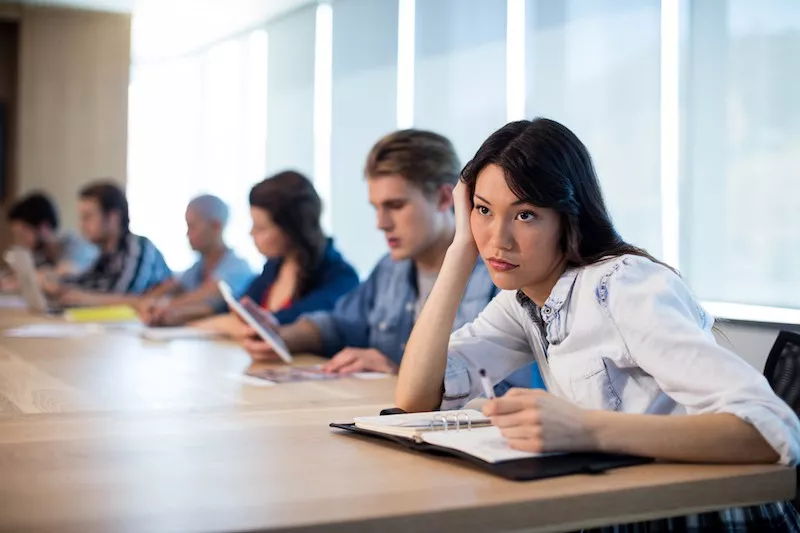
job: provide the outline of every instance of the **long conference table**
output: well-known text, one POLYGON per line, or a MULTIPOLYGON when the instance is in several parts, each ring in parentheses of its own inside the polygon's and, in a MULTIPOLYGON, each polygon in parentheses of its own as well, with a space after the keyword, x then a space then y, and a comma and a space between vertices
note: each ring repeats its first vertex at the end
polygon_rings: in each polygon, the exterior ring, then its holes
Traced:
MULTIPOLYGON (((331 431, 327 423, 375 413, 393 404, 394 378, 371 380, 347 379, 262 386, 241 378, 250 365, 249 357, 234 344, 211 340, 147 341, 130 330, 113 330, 70 339, 9 338, 0 333, 0 532, 65 532, 380 531, 384 533, 396 531, 564 531, 794 498, 795 470, 771 465, 716 465, 654 464, 625 468, 594 475, 577 475, 524 483, 506 481, 455 460, 433 457, 331 431)), ((50 320, 19 310, 0 309, 0 330, 50 320)), ((311 365, 320 359, 301 356, 295 364, 311 365)))

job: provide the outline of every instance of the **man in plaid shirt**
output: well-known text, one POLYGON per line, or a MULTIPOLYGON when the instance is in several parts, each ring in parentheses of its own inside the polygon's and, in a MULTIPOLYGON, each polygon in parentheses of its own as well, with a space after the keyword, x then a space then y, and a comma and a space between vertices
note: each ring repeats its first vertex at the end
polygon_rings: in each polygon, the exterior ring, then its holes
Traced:
POLYGON ((127 199, 122 189, 113 183, 104 181, 91 184, 81 190, 79 207, 81 230, 85 238, 99 247, 101 251, 100 257, 86 272, 64 284, 46 284, 46 291, 62 305, 94 305, 132 303, 137 296, 170 279, 172 275, 161 253, 148 238, 130 233, 127 199))

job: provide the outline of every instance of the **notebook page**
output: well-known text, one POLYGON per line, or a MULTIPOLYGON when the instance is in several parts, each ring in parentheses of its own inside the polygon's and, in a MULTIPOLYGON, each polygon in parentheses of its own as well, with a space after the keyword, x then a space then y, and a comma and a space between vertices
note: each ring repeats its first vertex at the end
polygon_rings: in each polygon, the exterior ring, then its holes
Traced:
POLYGON ((460 451, 468 454, 490 463, 496 463, 510 460, 557 455, 553 453, 540 454, 515 450, 510 447, 498 428, 494 426, 490 426, 469 430, 430 432, 420 436, 427 443, 460 451))

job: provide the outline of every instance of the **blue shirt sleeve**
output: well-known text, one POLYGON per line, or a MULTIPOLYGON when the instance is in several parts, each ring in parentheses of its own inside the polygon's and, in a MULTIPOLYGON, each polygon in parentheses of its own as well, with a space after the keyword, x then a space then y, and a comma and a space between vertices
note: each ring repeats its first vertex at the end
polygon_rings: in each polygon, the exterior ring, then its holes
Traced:
MULTIPOLYGON (((213 273, 213 278, 217 281, 225 281, 230 287, 235 298, 240 298, 245 294, 254 278, 254 274, 248 263, 243 259, 229 251, 216 267, 213 273)), ((227 305, 221 295, 210 299, 206 302, 211 306, 215 313, 224 313, 227 309, 227 305)), ((253 300, 260 303, 258 299, 253 300)))
POLYGON ((365 348, 369 346, 369 332, 368 314, 373 305, 375 290, 374 279, 370 278, 339 301, 333 311, 326 312, 322 311, 303 316, 316 326, 322 340, 322 356, 331 357, 346 347, 365 348))
POLYGON ((168 280, 172 274, 163 256, 153 243, 144 237, 136 236, 129 236, 129 252, 125 259, 124 271, 119 277, 116 283, 114 292, 125 294, 142 294, 154 287, 168 280))
POLYGON ((235 297, 239 298, 244 294, 253 279, 254 275, 250 267, 245 260, 239 257, 232 252, 228 252, 214 269, 213 276, 216 281, 224 281, 230 286, 235 297))
POLYGON ((73 264, 78 274, 82 273, 90 269, 99 257, 100 253, 99 249, 87 241, 71 234, 66 234, 61 238, 62 252, 61 261, 66 261, 73 264))
POLYGON ((146 287, 139 293, 143 293, 167 281, 173 277, 171 270, 168 266, 162 253, 156 248, 154 244, 150 243, 154 256, 148 272, 141 276, 146 279, 146 287))
POLYGON ((188 269, 178 276, 178 282, 184 291, 190 292, 195 290, 200 287, 202 263, 201 261, 197 261, 188 269))

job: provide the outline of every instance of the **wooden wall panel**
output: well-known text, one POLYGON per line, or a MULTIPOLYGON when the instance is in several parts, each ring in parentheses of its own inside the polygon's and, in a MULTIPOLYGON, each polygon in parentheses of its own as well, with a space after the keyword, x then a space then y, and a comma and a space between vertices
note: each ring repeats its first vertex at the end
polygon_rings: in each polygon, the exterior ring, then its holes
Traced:
POLYGON ((24 5, 21 9, 19 42, 18 141, 18 162, 17 171, 20 195, 38 189, 46 190, 58 200, 63 226, 74 228, 77 224, 77 191, 84 184, 99 177, 113 178, 123 184, 126 178, 127 156, 128 90, 130 66, 130 15, 121 14, 24 5))
POLYGON ((20 11, 21 9, 19 4, 0 3, 0 20, 18 20, 20 17, 20 11))

